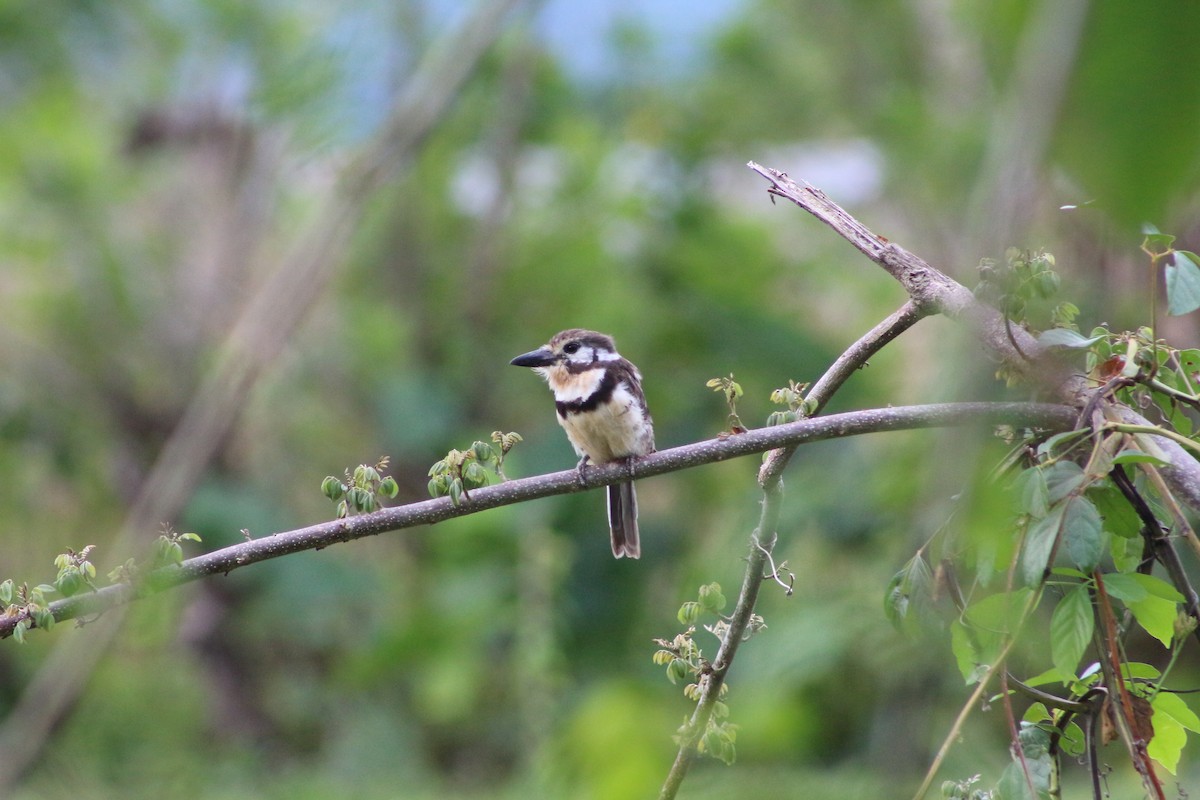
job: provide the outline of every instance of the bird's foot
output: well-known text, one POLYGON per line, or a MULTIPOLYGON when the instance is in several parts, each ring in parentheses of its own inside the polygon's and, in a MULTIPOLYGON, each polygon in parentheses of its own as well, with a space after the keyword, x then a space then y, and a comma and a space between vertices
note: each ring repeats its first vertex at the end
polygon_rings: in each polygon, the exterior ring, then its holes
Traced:
POLYGON ((589 459, 587 456, 583 456, 578 463, 576 469, 578 483, 582 487, 586 485, 585 472, 585 467, 588 463, 589 459))

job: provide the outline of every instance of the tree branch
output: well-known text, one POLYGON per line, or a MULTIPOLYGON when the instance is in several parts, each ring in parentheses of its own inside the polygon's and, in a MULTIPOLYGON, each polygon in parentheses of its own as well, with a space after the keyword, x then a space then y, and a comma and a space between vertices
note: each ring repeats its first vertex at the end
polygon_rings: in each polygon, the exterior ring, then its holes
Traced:
MULTIPOLYGON (((649 477, 770 450, 779 447, 876 432, 951 426, 1009 424, 1053 430, 1069 430, 1075 419, 1074 411, 1061 405, 1017 403, 966 403, 925 405, 856 411, 758 429, 657 452, 632 463, 591 466, 580 475, 575 469, 506 482, 473 490, 457 507, 447 498, 433 499, 263 537, 189 559, 177 567, 161 569, 147 575, 137 586, 117 585, 51 603, 56 621, 82 617, 209 575, 225 574, 247 565, 301 551, 321 549, 337 543, 454 518, 538 498, 571 493, 624 481, 649 477)), ((0 616, 0 638, 10 636, 18 618, 0 616)))
MULTIPOLYGON (((777 526, 783 494, 782 474, 798 445, 792 444, 771 451, 759 472, 759 482, 764 494, 759 524, 752 535, 742 587, 713 665, 713 671, 704 680, 696 709, 680 737, 680 747, 660 793, 660 800, 673 800, 698 751, 697 744, 707 728, 733 658, 749 627, 761 585, 766 577, 764 570, 767 562, 773 562, 772 553, 777 540, 777 526)), ((910 300, 844 351, 807 393, 806 400, 812 404, 811 416, 815 417, 844 383, 874 355, 929 312, 910 300)))
MULTIPOLYGON (((823 191, 808 184, 799 185, 784 173, 750 161, 748 167, 770 181, 769 195, 789 200, 829 226, 898 281, 918 307, 966 322, 980 343, 992 356, 1005 362, 1043 396, 1083 409, 1096 388, 1091 386, 1083 375, 1074 372, 1060 359, 1037 343, 1033 336, 1020 327, 1009 327, 999 311, 978 301, 970 290, 907 250, 876 234, 827 197, 823 191)), ((1195 510, 1200 511, 1200 463, 1178 444, 1163 436, 1151 435, 1141 437, 1144 447, 1170 465, 1159 470, 1171 489, 1195 510)), ((1152 425, 1132 408, 1113 403, 1110 413, 1120 422, 1138 425, 1152 425)))
MULTIPOLYGON (((815 404, 810 416, 816 416, 825 406, 840 387, 876 353, 927 314, 919 305, 910 300, 895 312, 887 317, 843 352, 806 394, 806 399, 815 404)), ((773 451, 760 469, 759 482, 764 488, 778 480, 794 452, 794 446, 773 451)))

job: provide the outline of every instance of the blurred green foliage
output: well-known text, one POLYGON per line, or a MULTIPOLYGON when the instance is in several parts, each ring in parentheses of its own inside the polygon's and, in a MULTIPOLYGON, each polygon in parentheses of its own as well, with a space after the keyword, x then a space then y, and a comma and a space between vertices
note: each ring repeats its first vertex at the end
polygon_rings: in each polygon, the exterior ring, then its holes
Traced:
MULTIPOLYGON (((995 119, 1038 4, 745 1, 702 44, 686 69, 659 70, 659 35, 625 19, 613 37, 610 74, 581 80, 518 18, 407 172, 370 200, 330 289, 259 382, 178 521, 211 548, 332 517, 320 478, 388 454, 402 503, 425 497, 430 463, 497 428, 525 436, 503 464, 511 478, 573 465, 544 386, 506 364, 564 327, 609 331, 643 372, 661 448, 717 435, 729 412, 704 382, 736 372, 745 424, 764 425, 774 388, 813 380, 842 349, 904 300, 900 289, 847 245, 791 208, 771 207, 750 158, 818 183, 868 224, 971 285, 981 250, 967 211, 990 135, 1028 119, 995 119)), ((674 755, 671 736, 691 707, 651 661, 654 638, 673 635, 676 609, 702 583, 736 587, 758 506, 754 458, 644 481, 640 498, 645 556, 635 564, 608 557, 601 500, 594 492, 555 498, 256 566, 139 604, 16 797, 632 797, 655 793, 674 755)), ((393 95, 438 27, 432 4, 157 2, 0 7, 0 485, 0 579, 49 583, 55 554, 92 544, 100 575, 134 555, 107 547, 144 478, 263 271, 307 230, 346 155, 377 132, 393 95)), ((745 647, 730 677, 731 720, 739 726, 737 765, 699 764, 680 796, 884 796, 915 782, 965 694, 942 627, 908 639, 890 627, 879 602, 893 573, 942 524, 994 546, 1003 573, 1003 505, 979 482, 1001 450, 985 438, 923 431, 806 447, 792 465, 777 557, 798 574, 795 597, 767 585, 759 608, 769 627, 745 647)), ((1191 79, 1198 12, 1119 1, 1093 5, 1030 199, 1027 227, 1003 231, 1010 245, 1053 250, 1087 326, 1144 322, 1136 226, 1148 218, 1188 240, 1200 155, 1194 146, 1200 83, 1191 79)), ((990 395, 998 388, 953 323, 930 319, 876 359, 839 394, 832 410, 990 395)), ((90 633, 65 626, 0 648, 0 717, 5 715, 59 640, 90 633)), ((1005 767, 1007 728, 997 709, 976 717, 945 771, 959 779, 1005 767)), ((1199 773, 1186 753, 1179 780, 1199 773)))

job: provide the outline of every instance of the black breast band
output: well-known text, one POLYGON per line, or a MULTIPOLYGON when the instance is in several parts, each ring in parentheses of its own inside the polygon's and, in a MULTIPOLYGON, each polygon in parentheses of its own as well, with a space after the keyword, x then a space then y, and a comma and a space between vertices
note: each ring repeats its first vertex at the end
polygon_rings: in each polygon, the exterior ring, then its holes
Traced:
POLYGON ((601 404, 610 401, 618 384, 616 370, 606 368, 604 376, 596 390, 586 398, 570 401, 556 401, 556 409, 559 416, 565 419, 569 413, 581 413, 593 411, 601 404))

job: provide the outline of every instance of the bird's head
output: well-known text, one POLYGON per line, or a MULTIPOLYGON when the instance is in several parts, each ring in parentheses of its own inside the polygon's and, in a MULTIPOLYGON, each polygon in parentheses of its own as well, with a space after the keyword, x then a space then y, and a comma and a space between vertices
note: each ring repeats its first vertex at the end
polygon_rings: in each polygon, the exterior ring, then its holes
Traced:
POLYGON ((617 352, 614 340, 610 336, 592 331, 580 329, 569 329, 556 334, 548 343, 537 349, 514 358, 510 363, 516 366, 529 367, 542 372, 559 365, 569 371, 577 372, 593 366, 600 366, 604 362, 620 360, 620 356, 617 352))

